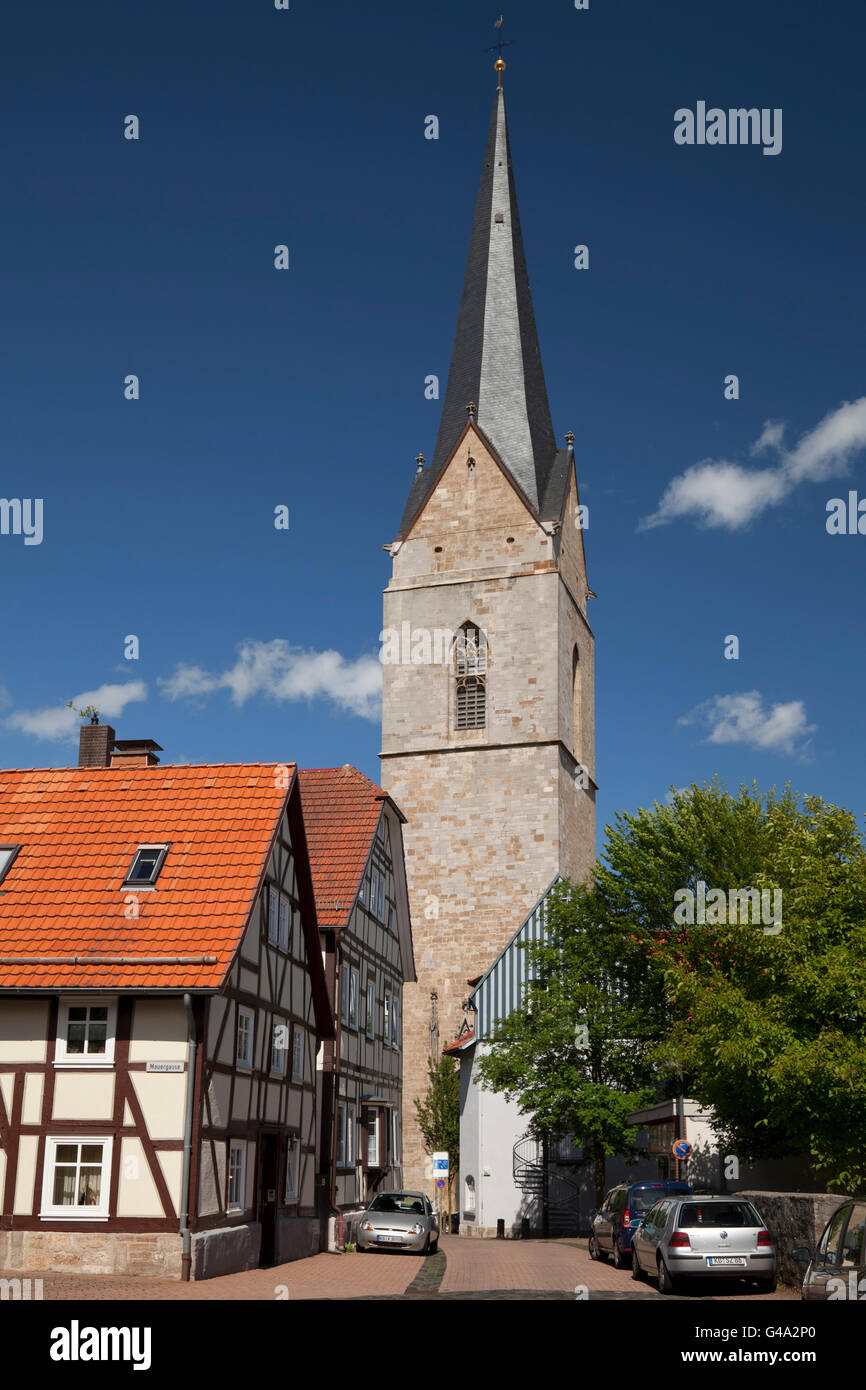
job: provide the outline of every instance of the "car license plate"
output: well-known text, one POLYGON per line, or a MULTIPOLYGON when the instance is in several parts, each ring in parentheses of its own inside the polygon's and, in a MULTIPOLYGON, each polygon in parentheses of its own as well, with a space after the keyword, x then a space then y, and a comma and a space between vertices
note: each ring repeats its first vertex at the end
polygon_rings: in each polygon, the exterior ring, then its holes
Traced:
POLYGON ((396 1235, 383 1235, 381 1234, 377 1236, 377 1243, 402 1243, 402 1236, 396 1235))
POLYGON ((745 1257, 721 1256, 707 1256, 707 1265, 714 1267, 747 1267, 748 1262, 745 1257))

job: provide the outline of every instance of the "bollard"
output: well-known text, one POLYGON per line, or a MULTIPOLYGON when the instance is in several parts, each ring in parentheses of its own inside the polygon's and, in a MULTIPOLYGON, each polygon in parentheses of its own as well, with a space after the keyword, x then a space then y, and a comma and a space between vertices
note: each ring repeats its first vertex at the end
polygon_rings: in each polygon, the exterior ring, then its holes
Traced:
POLYGON ((497 1226, 496 1239, 505 1239, 505 1220, 501 1218, 497 1220, 497 1226))

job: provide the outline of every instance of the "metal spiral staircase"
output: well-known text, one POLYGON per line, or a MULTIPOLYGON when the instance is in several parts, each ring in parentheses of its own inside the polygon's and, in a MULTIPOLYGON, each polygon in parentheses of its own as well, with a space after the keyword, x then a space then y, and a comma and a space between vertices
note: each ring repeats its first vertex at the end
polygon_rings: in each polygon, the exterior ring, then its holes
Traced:
POLYGON ((542 1144, 534 1138, 523 1138, 513 1146, 513 1175, 515 1184, 532 1202, 535 1220, 530 1215, 530 1225, 537 1232, 543 1231, 545 1196, 547 1200, 547 1233, 550 1237, 581 1234, 580 1198, 581 1184, 562 1174, 558 1167, 561 1145, 554 1142, 549 1145, 547 1161, 545 1165, 542 1144))

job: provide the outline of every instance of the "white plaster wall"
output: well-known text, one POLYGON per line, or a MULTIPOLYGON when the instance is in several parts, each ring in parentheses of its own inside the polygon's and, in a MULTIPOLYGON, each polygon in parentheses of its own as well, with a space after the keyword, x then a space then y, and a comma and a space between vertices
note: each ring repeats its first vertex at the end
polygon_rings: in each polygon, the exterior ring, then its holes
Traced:
POLYGON ((121 1142, 121 1156, 117 1208, 117 1216, 122 1217, 163 1217, 161 1202, 139 1139, 132 1136, 125 1136, 121 1142))
POLYGON ((128 1057, 131 1062, 164 1061, 185 1061, 187 1028, 185 1011, 181 1000, 137 1000, 134 1004, 128 1057))
POLYGON ((0 1006, 0 1063, 7 1062, 45 1061, 47 1056, 48 1001, 39 1000, 5 999, 0 1006))
POLYGON ((38 1140, 37 1136, 21 1135, 19 1141, 18 1158, 13 1209, 14 1214, 30 1215, 32 1209, 34 1192, 38 1140))
POLYGON ((115 1078, 113 1071, 92 1072, 71 1069, 56 1071, 52 1119, 56 1121, 65 1119, 84 1120, 111 1120, 113 1113, 115 1078))

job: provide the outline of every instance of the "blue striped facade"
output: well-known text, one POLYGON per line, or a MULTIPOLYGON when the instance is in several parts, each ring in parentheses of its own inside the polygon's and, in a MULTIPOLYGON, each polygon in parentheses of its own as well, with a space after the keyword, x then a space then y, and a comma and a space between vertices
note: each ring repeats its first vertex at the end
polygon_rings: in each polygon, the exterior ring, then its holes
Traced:
POLYGON ((530 965, 524 947, 526 943, 542 941, 546 936, 545 910, 550 895, 561 879, 558 875, 512 938, 482 978, 470 997, 476 1009, 474 1034, 477 1041, 489 1038, 498 1023, 521 1005, 526 982, 534 977, 535 972, 530 965))

